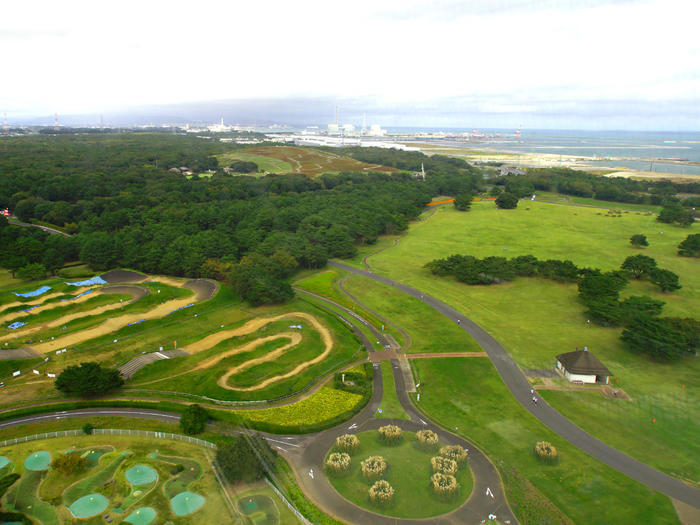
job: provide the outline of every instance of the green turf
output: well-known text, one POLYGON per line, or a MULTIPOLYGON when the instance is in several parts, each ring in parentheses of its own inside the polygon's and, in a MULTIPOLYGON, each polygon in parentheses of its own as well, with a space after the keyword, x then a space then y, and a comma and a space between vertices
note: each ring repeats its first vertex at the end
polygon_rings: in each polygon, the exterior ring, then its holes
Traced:
POLYGON ((24 513, 33 518, 35 518, 43 525, 59 525, 58 517, 54 507, 40 500, 37 496, 38 487, 42 481, 43 473, 38 471, 25 471, 20 480, 11 487, 5 497, 5 501, 9 503, 10 509, 24 513))
MULTIPOLYGON (((271 323, 248 335, 225 340, 210 349, 190 356, 167 361, 163 360, 149 365, 134 375, 132 383, 135 388, 164 391, 187 392, 224 400, 270 399, 300 391, 312 381, 339 367, 363 356, 360 345, 346 325, 336 318, 304 301, 296 300, 282 307, 261 309, 258 314, 266 317, 288 312, 302 311, 312 314, 331 330, 334 340, 334 348, 328 357, 293 376, 273 383, 264 388, 247 391, 227 390, 218 386, 217 381, 227 370, 250 359, 263 356, 270 351, 288 343, 288 338, 272 340, 251 351, 226 358, 212 367, 187 373, 168 379, 176 374, 189 371, 199 362, 258 338, 290 331, 289 324, 297 324, 288 319, 271 323), (151 382, 163 378, 167 380, 151 382)), ((323 350, 323 344, 318 333, 302 321, 302 342, 275 359, 243 370, 229 379, 229 385, 240 387, 254 386, 262 379, 286 373, 302 363, 317 357, 323 350)), ((230 329, 246 323, 246 318, 227 326, 223 329, 230 329)), ((201 339, 205 334, 198 333, 195 340, 201 339)))
POLYGON ((115 473, 127 456, 121 453, 116 453, 105 456, 109 464, 92 475, 83 479, 79 482, 73 485, 63 492, 63 497, 67 504, 71 505, 80 498, 94 492, 107 482, 112 479, 115 473))
POLYGON ((381 367, 383 386, 383 396, 379 408, 381 412, 377 411, 374 417, 381 418, 410 419, 401 406, 397 397, 391 361, 381 361, 381 367))
POLYGON ((138 464, 125 471, 125 477, 130 484, 134 486, 149 485, 159 478, 155 470, 147 465, 138 464))
POLYGON ((148 507, 142 507, 135 510, 124 519, 124 521, 133 525, 149 525, 153 521, 154 521, 157 515, 155 509, 148 507))
POLYGON ((20 285, 22 281, 18 278, 14 278, 11 271, 0 267, 0 290, 7 288, 15 288, 20 285))
POLYGON ((472 490, 473 481, 470 469, 464 466, 459 469, 456 476, 460 489, 458 496, 452 501, 442 501, 434 495, 430 486, 431 467, 430 459, 438 453, 417 448, 415 442, 415 434, 405 431, 403 441, 398 446, 387 446, 377 440, 378 431, 369 431, 358 434, 361 446, 353 453, 350 472, 342 476, 329 476, 330 482, 340 494, 359 506, 381 514, 402 518, 427 518, 444 514, 460 506, 469 496, 472 490), (372 484, 363 478, 361 472, 361 460, 373 455, 383 456, 387 463, 387 471, 383 478, 390 483, 395 490, 394 502, 386 507, 378 506, 369 501, 368 490, 372 484))
MULTIPOLYGON (((571 259, 576 265, 610 269, 618 267, 626 257, 640 252, 628 243, 633 233, 645 233, 651 245, 641 252, 655 258, 659 265, 679 274, 683 288, 674 294, 661 293, 648 283, 631 283, 623 295, 643 293, 665 301, 664 315, 688 316, 697 311, 700 298, 700 273, 695 270, 696 261, 676 256, 676 245, 688 235, 687 229, 656 223, 655 217, 636 212, 624 213, 618 218, 606 216, 604 210, 530 202, 520 203, 517 210, 499 210, 490 202, 475 203, 469 213, 459 213, 448 207, 440 208, 429 220, 416 223, 398 245, 372 257, 370 261, 375 271, 411 285, 448 303, 483 327, 507 349, 522 368, 554 368, 556 355, 586 346, 612 371, 616 385, 622 388, 635 400, 653 397, 656 408, 679 420, 690 414, 692 422, 700 420, 697 389, 690 386, 700 384, 700 363, 691 357, 675 364, 659 364, 626 349, 619 340, 621 329, 606 328, 586 323, 585 309, 578 299, 576 284, 561 284, 544 279, 520 278, 510 283, 488 286, 467 286, 452 279, 433 276, 422 267, 428 261, 458 253, 479 256, 500 255, 511 257, 530 253, 540 258, 571 259)), ((603 396, 588 402, 600 405, 588 414, 597 414, 595 421, 583 420, 574 403, 558 402, 563 398, 554 396, 552 401, 565 415, 576 418, 581 426, 640 460, 668 472, 684 472, 697 479, 700 462, 700 445, 693 438, 699 431, 697 424, 674 428, 679 431, 657 431, 646 436, 655 446, 636 446, 638 436, 635 425, 601 425, 599 417, 606 410, 603 396), (689 470, 689 463, 697 465, 689 470)))
POLYGON ((195 512, 205 504, 205 498, 198 494, 187 491, 179 493, 170 500, 172 510, 175 515, 179 517, 186 516, 195 512))
POLYGON ((196 461, 181 457, 158 456, 158 460, 167 463, 171 471, 177 465, 182 465, 183 470, 169 479, 164 486, 164 492, 168 498, 171 498, 184 490, 193 482, 198 479, 202 474, 202 466, 196 461))
POLYGON ((418 300, 393 288, 359 275, 351 275, 345 282, 345 288, 360 301, 394 322, 409 333, 411 337, 411 346, 403 351, 410 353, 474 352, 482 351, 479 345, 468 335, 455 324, 443 323, 444 317, 429 306, 418 300))
MULTIPOLYGON (((230 162, 236 160, 255 162, 261 171, 271 173, 293 173, 294 170, 290 164, 282 160, 267 156, 250 154, 243 151, 234 151, 234 152, 218 155, 219 163, 220 165, 225 166, 230 162)), ((257 175, 252 173, 244 175, 257 175)))
POLYGON ((109 500, 100 494, 94 493, 81 497, 68 507, 69 509, 74 516, 78 518, 89 518, 97 515, 103 512, 109 504, 109 500))
MULTIPOLYGON (((576 523, 596 524, 679 523, 669 498, 648 488, 592 458, 561 439, 541 424, 514 400, 487 358, 442 358, 438 359, 420 359, 416 364, 424 381, 418 406, 436 423, 476 442, 500 469, 513 469, 526 478, 559 509, 576 523), (547 440, 558 449, 560 461, 557 465, 543 465, 534 458, 532 451, 536 441, 547 440)), ((512 492, 520 487, 506 484, 509 501, 518 503, 512 508, 523 524, 549 515, 551 522, 557 521, 557 513, 548 511, 546 505, 537 505, 538 497, 512 492)))

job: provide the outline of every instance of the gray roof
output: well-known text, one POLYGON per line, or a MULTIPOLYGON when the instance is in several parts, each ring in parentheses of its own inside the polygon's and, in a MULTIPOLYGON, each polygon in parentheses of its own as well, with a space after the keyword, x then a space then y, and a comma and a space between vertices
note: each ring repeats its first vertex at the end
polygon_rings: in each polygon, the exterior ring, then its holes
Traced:
POLYGON ((557 359, 568 372, 576 374, 601 375, 612 375, 610 371, 603 365, 601 361, 597 358, 589 351, 581 350, 558 355, 557 359))

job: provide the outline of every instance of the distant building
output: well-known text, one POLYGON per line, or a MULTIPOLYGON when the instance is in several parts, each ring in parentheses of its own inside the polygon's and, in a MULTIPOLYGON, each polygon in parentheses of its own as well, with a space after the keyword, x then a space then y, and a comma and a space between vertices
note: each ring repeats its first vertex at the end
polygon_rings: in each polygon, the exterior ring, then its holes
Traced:
POLYGON ((5 217, 10 217, 12 216, 10 211, 6 208, 0 210, 0 215, 4 216, 5 217))
POLYGON ((375 124, 370 126, 370 129, 368 133, 369 136, 385 136, 387 132, 384 128, 383 130, 380 125, 375 124))
POLYGON ((516 175, 524 175, 527 173, 523 169, 511 166, 501 166, 499 170, 499 176, 516 175))
POLYGON ((584 349, 585 350, 571 352, 558 355, 557 358, 556 368, 561 372, 568 381, 573 382, 591 384, 608 384, 611 373, 592 353, 584 349))

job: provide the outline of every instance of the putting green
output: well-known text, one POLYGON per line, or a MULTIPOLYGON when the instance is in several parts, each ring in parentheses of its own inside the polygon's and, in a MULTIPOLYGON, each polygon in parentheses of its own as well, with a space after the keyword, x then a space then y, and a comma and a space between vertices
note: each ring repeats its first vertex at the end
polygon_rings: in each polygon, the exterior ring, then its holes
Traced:
POLYGON ((124 521, 132 524, 133 525, 147 525, 151 523, 156 517, 156 512, 153 508, 149 507, 144 507, 136 510, 129 515, 124 521))
POLYGON ((147 485, 152 483, 158 479, 158 474, 154 469, 146 465, 139 464, 127 470, 125 473, 126 478, 131 485, 136 486, 147 485))
POLYGON ((48 470, 50 466, 51 462, 51 457, 49 451, 39 451, 34 453, 27 457, 24 463, 25 469, 33 471, 41 471, 48 470))
POLYGON ((174 514, 180 517, 188 515, 199 509, 205 503, 205 498, 201 495, 185 491, 174 496, 170 501, 172 510, 174 514))
POLYGON ((10 463, 10 461, 7 457, 1 456, 0 457, 0 469, 4 468, 4 467, 10 463))
POLYGON ((97 493, 93 493, 82 497, 75 501, 69 508, 74 517, 79 518, 89 518, 98 515, 106 509, 110 501, 104 496, 97 493))

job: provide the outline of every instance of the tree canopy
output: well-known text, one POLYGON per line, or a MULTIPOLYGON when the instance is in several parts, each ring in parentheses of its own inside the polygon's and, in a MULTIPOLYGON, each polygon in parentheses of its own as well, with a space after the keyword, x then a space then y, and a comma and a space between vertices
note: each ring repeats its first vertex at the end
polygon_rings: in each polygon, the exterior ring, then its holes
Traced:
POLYGON ((124 381, 118 370, 103 368, 99 363, 93 362, 85 362, 78 365, 73 365, 68 367, 61 372, 56 379, 55 383, 55 387, 59 390, 67 394, 76 395, 83 397, 93 397, 105 394, 123 385, 124 381))
POLYGON ((216 460, 222 471, 229 482, 234 483, 242 481, 249 483, 263 478, 266 472, 275 469, 276 454, 267 444, 264 439, 255 435, 238 435, 217 446, 216 460))
POLYGON ((690 234, 679 244, 678 249, 678 255, 682 256, 691 257, 700 257, 700 234, 690 234))
POLYGON ((498 195, 495 202, 498 208, 503 209, 516 209, 518 202, 518 197, 515 193, 510 193, 506 191, 498 195))
POLYGON ((179 425, 183 432, 188 435, 194 435, 203 432, 209 419, 209 415, 204 408, 197 404, 193 404, 187 406, 180 418, 179 425))

